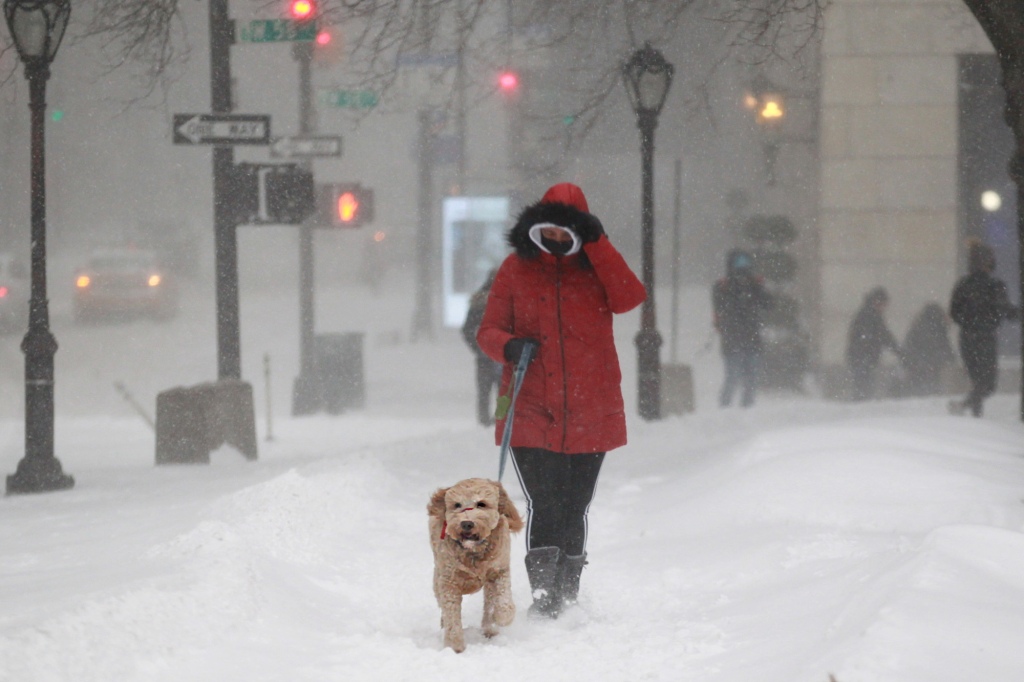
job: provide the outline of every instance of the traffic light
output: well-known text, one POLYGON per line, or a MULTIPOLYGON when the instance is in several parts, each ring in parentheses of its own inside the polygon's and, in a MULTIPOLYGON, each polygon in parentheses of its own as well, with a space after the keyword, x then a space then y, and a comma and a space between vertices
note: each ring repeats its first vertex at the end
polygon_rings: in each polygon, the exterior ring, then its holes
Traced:
POLYGON ((313 173, 301 169, 295 164, 264 164, 240 163, 234 165, 230 174, 226 194, 233 225, 258 224, 300 224, 317 210, 313 173))
POLYGON ((374 215, 374 194, 372 189, 362 187, 359 183, 323 184, 319 191, 319 209, 321 225, 337 227, 359 227, 373 221, 374 215))
POLYGON ((509 70, 505 70, 498 75, 498 85, 502 92, 509 94, 515 93, 518 90, 520 82, 519 75, 515 71, 509 70))
POLYGON ((289 16, 293 19, 299 21, 305 21, 313 19, 316 13, 316 3, 312 0, 289 0, 289 16))
POLYGON ((325 25, 321 23, 318 27, 313 46, 313 62, 320 67, 329 67, 334 66, 341 62, 344 56, 344 44, 342 32, 333 26, 325 25))
POLYGON ((264 185, 266 201, 266 213, 269 221, 281 224, 300 224, 316 210, 316 204, 313 174, 309 171, 303 170, 293 165, 283 165, 272 168, 265 176, 264 185))

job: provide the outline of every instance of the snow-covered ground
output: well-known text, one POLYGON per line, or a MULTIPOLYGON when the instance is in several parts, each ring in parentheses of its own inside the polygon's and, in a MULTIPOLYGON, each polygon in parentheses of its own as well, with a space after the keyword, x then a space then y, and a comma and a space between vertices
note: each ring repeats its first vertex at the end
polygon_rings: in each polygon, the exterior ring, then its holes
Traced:
MULTIPOLYGON (((996 397, 982 420, 946 416, 941 398, 852 405, 766 394, 752 410, 718 410, 711 399, 721 371, 714 353, 700 350, 707 335, 705 292, 687 297, 691 319, 680 359, 696 365, 698 412, 649 424, 635 418, 634 314, 618 322, 631 443, 608 456, 591 512, 589 564, 583 575, 580 604, 555 622, 530 622, 522 537, 513 544, 513 592, 522 613, 500 636, 486 641, 479 629, 481 598, 466 598, 467 649, 460 656, 441 648, 425 507, 432 490, 470 476, 496 477, 498 457, 492 434, 474 423, 470 354, 451 330, 428 342, 407 342, 413 298, 399 277, 377 297, 362 287, 328 289, 318 295, 318 330, 366 332, 367 407, 341 416, 289 417, 297 328, 294 294, 272 288, 243 289, 243 372, 256 391, 260 455, 254 463, 223 447, 208 466, 155 467, 153 433, 111 387, 122 380, 150 411, 159 389, 215 378, 213 304, 196 298, 175 322, 72 327, 58 294, 53 323, 58 340, 56 453, 77 484, 69 492, 0 498, 0 681, 445 680, 716 680, 736 682, 855 682, 1019 682, 1024 674, 1024 437, 1015 396, 996 397), (263 356, 272 358, 269 425, 263 356)), ((12 473, 23 453, 18 338, 1 338, 0 473, 12 473)), ((504 481, 522 506, 514 476, 504 481)))

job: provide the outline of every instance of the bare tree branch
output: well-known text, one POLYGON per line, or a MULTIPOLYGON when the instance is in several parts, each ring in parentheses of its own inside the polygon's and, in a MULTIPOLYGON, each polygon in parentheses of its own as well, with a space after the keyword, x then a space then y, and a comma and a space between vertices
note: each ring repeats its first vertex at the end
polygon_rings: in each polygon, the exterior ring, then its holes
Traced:
POLYGON ((75 23, 82 26, 70 39, 76 42, 95 40, 103 42, 101 53, 103 74, 127 70, 138 84, 138 89, 125 106, 148 99, 157 89, 166 93, 166 86, 177 78, 187 62, 190 52, 185 27, 181 14, 181 0, 95 0, 78 6, 85 12, 84 21, 75 23))
MULTIPOLYGON (((742 54, 748 62, 795 55, 818 36, 827 0, 521 0, 499 3, 492 0, 320 0, 320 19, 343 28, 348 55, 343 78, 383 94, 397 91, 406 65, 435 57, 436 63, 425 72, 439 95, 433 105, 452 113, 459 99, 477 103, 494 94, 493 74, 500 68, 529 64, 534 53, 545 53, 558 68, 548 85, 558 91, 557 107, 544 102, 530 108, 529 115, 537 122, 546 120, 566 149, 576 146, 596 124, 620 83, 619 68, 623 58, 646 41, 667 51, 679 47, 684 36, 699 26, 717 27, 721 56, 708 61, 719 65, 731 54, 742 54), (573 120, 568 131, 562 121, 573 120)), ((139 86, 131 102, 144 101, 179 77, 191 53, 182 13, 185 0, 87 0, 76 7, 81 27, 70 39, 101 41, 104 72, 127 71, 139 86)), ((252 0, 254 7, 280 16, 281 4, 275 0, 252 0)), ((702 88, 701 80, 693 79, 695 92, 702 88)))

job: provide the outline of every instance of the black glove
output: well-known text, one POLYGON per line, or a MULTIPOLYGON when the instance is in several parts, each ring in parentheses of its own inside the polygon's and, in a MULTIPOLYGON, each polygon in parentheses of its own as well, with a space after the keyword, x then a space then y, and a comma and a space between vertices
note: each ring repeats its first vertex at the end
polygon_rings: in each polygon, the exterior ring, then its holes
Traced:
POLYGON ((584 244, 596 241, 605 233, 603 226, 599 219, 595 216, 591 214, 585 214, 584 216, 574 228, 575 231, 584 244))
POLYGON ((505 345, 503 350, 503 354, 506 360, 517 365, 524 350, 528 346, 532 347, 533 351, 530 357, 530 363, 536 356, 536 351, 540 344, 536 339, 525 337, 516 337, 509 340, 505 345))

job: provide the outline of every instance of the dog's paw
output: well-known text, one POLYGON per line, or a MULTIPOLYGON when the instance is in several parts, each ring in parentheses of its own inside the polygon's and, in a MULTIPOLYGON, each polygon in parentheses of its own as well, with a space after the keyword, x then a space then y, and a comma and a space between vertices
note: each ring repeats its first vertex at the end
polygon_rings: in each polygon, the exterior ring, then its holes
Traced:
POLYGON ((482 632, 485 637, 489 639, 499 634, 499 628, 494 625, 483 626, 482 632))
POLYGON ((453 633, 445 637, 444 644, 445 647, 450 648, 456 653, 462 653, 466 648, 466 644, 464 636, 461 632, 457 633, 453 633))
POLYGON ((451 641, 444 640, 444 646, 451 649, 457 653, 461 653, 466 650, 466 640, 461 637, 455 638, 451 641))

